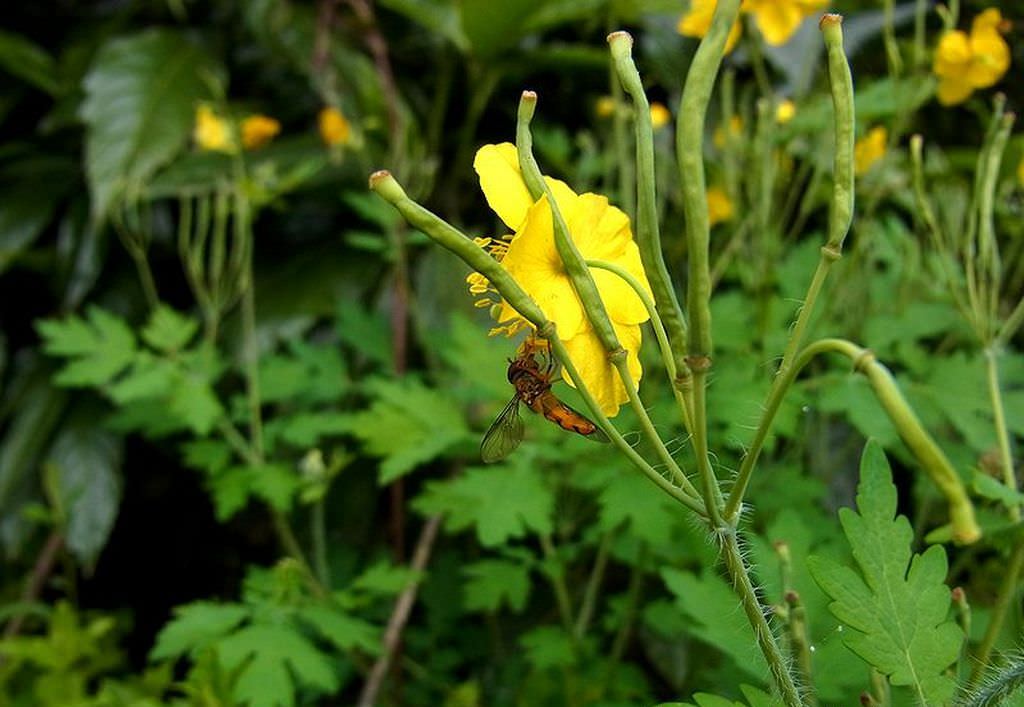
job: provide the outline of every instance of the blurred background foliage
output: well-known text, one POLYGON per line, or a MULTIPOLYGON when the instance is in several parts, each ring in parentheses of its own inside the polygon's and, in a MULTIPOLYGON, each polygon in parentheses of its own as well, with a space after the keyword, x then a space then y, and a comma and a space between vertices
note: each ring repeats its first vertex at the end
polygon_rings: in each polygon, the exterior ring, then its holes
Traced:
MULTIPOLYGON (((369 172, 387 166, 421 202, 475 236, 498 233, 471 171, 477 146, 512 139, 517 95, 526 87, 540 93, 535 145, 544 171, 629 208, 630 155, 604 37, 613 28, 632 31, 650 97, 673 111, 696 43, 675 30, 686 0, 319 0, 67 2, 9 6, 0 35, 0 612, 0 705, 353 704, 371 692, 381 705, 636 705, 710 691, 762 705, 765 671, 703 532, 603 450, 531 418, 526 442, 505 464, 483 468, 476 453, 480 435, 511 394, 504 371, 515 344, 486 336, 489 320, 465 293, 465 268, 407 227, 365 188, 369 172), (399 595, 416 597, 383 686, 370 687, 388 619, 399 595), (222 143, 218 150, 196 129, 204 109, 222 143)), ((963 585, 974 609, 972 636, 981 636, 1015 535, 999 509, 1020 502, 986 480, 1000 473, 982 347, 937 274, 948 254, 932 246, 914 202, 908 135, 923 134, 929 189, 946 232, 961 233, 993 91, 951 108, 937 104, 930 59, 942 22, 929 8, 926 56, 914 54, 914 2, 882 2, 838 0, 856 83, 859 136, 887 128, 860 180, 854 232, 813 329, 867 345, 894 370, 908 398, 977 495, 986 541, 951 550, 950 586, 963 585)), ((831 115, 816 24, 810 20, 782 47, 744 43, 728 58, 708 123, 709 180, 728 205, 713 233, 716 358, 710 410, 720 474, 736 470, 823 239, 829 189, 831 115), (758 118, 757 100, 767 90, 795 106, 791 120, 758 118)), ((870 671, 848 652, 805 563, 809 554, 844 555, 835 509, 851 503, 864 438, 879 440, 893 460, 901 504, 920 541, 947 522, 939 494, 923 479, 861 378, 824 364, 811 371, 784 405, 752 491, 750 551, 769 605, 794 588, 803 596, 815 650, 815 685, 823 704, 851 704, 870 684, 870 671), (791 568, 780 575, 779 542, 788 546, 791 568)), ((994 215, 1005 269, 998 310, 1005 314, 1024 292, 1021 139, 1013 136, 1002 166, 994 215)), ((671 270, 682 274, 686 257, 670 125, 657 132, 663 237, 671 270)), ((1017 441, 1024 435, 1024 359, 1013 353, 1000 359, 1008 426, 1017 441)), ((1015 111, 1024 95, 1024 13, 1006 1, 1013 69, 998 85, 1015 111)), ((684 445, 664 382, 649 374, 642 393, 678 449, 684 445)), ((998 645, 1010 647, 1022 624, 1017 602, 998 645)), ((960 27, 989 4, 962 2, 960 27)))

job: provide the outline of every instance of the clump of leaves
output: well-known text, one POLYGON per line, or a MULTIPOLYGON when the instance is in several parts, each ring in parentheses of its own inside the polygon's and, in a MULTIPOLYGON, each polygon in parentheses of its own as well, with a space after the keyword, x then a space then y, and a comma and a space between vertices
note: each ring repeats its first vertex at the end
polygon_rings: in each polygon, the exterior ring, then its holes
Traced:
POLYGON ((343 590, 328 597, 317 595, 301 568, 287 559, 272 570, 251 569, 240 602, 199 601, 176 608, 174 618, 163 627, 149 656, 152 661, 176 660, 186 656, 195 663, 184 688, 193 690, 210 675, 228 675, 228 693, 234 704, 267 707, 295 704, 295 694, 301 690, 323 695, 338 692, 351 674, 351 663, 338 657, 352 657, 355 653, 376 654, 380 644, 380 628, 353 614, 375 598, 399 592, 411 577, 374 567, 343 590))
POLYGON ((825 557, 811 557, 809 564, 814 579, 832 600, 829 610, 852 630, 844 632, 844 641, 849 648, 889 679, 893 686, 909 686, 921 704, 942 704, 952 698, 957 685, 945 672, 958 656, 964 635, 955 623, 947 619, 951 598, 949 589, 944 583, 948 567, 944 549, 936 544, 921 554, 912 554, 913 529, 905 516, 897 516, 897 490, 892 481, 890 467, 880 446, 870 441, 862 455, 856 511, 846 508, 840 510, 839 516, 859 571, 825 557))

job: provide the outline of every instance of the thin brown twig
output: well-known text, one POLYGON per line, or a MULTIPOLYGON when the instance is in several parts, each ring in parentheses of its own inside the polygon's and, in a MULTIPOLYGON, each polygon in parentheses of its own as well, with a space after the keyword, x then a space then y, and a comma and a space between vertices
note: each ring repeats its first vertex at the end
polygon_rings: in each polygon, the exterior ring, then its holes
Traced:
POLYGON ((397 85, 391 65, 387 43, 380 31, 371 0, 347 0, 347 4, 351 7, 362 26, 367 46, 372 56, 382 88, 387 106, 389 127, 389 134, 392 140, 393 146, 398 144, 397 140, 401 132, 401 123, 397 85))
MULTIPOLYGON (((33 602, 39 597, 52 571, 64 542, 63 534, 57 530, 53 530, 42 548, 25 585, 21 598, 22 602, 33 602)), ((20 632, 24 622, 24 614, 18 614, 9 621, 4 631, 4 638, 9 639, 17 636, 20 632)))
MULTIPOLYGON (((407 622, 421 582, 417 579, 412 582, 397 599, 384 634, 382 654, 372 667, 356 707, 373 707, 391 665, 401 639, 402 633, 407 622)), ((442 518, 442 515, 435 515, 427 520, 421 531, 410 568, 417 573, 422 573, 428 562, 442 518)))

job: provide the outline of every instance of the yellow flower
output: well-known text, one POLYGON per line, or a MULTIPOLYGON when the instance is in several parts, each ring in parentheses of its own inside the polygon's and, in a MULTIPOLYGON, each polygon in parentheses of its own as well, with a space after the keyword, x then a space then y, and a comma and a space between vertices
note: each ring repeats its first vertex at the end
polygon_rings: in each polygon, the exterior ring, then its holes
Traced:
MULTIPOLYGON (((681 17, 677 26, 677 31, 682 35, 692 37, 703 38, 709 30, 715 9, 717 5, 717 0, 691 0, 689 11, 681 17)), ((737 21, 732 27, 728 36, 725 49, 726 53, 731 51, 741 36, 741 24, 737 21)))
POLYGON ((202 104, 197 108, 193 133, 193 137, 197 145, 204 150, 230 152, 234 150, 234 143, 232 137, 230 125, 226 120, 218 116, 209 105, 202 104))
POLYGON ((887 129, 883 126, 876 126, 870 130, 866 136, 856 141, 854 152, 855 173, 859 176, 868 172, 885 154, 888 137, 887 129))
POLYGON ((1010 50, 1001 33, 1005 30, 1006 23, 998 9, 989 8, 978 15, 973 21, 970 35, 960 30, 953 30, 943 34, 936 49, 933 61, 933 72, 939 79, 937 97, 942 105, 953 105, 963 102, 977 89, 990 87, 999 81, 1010 67, 1010 50))
POLYGON ((347 145, 351 138, 351 127, 349 122, 339 109, 329 106, 323 108, 318 115, 318 126, 320 135, 325 144, 331 147, 338 145, 347 145))
POLYGON ((245 149, 255 149, 263 146, 270 142, 280 131, 281 127, 277 120, 263 115, 254 115, 246 118, 241 125, 241 133, 242 143, 245 149))
POLYGON ((710 226, 732 219, 734 212, 734 205, 723 188, 715 186, 713 186, 707 189, 707 201, 709 221, 710 226))
MULTIPOLYGON (((534 202, 521 176, 515 145, 504 143, 480 148, 473 163, 488 204, 515 235, 503 239, 478 240, 500 259, 503 266, 557 327, 557 332, 584 382, 605 414, 613 417, 629 397, 587 317, 555 247, 552 212, 545 196, 534 202)), ((577 195, 566 183, 545 177, 578 250, 585 259, 606 261, 622 266, 649 289, 627 215, 609 203, 606 197, 591 193, 577 195)), ((626 349, 629 369, 636 382, 643 376, 638 356, 641 339, 640 324, 650 318, 641 300, 623 280, 608 271, 594 269, 592 275, 622 346, 626 349)), ((490 333, 512 335, 530 327, 507 302, 484 298, 477 306, 492 306, 499 324, 490 333)), ((468 277, 472 294, 494 293, 488 281, 477 273, 468 277)), ((563 371, 563 379, 571 383, 563 371)))
POLYGON ((662 104, 658 102, 654 102, 650 104, 650 115, 653 129, 656 130, 668 124, 671 119, 671 115, 668 109, 662 104))
POLYGON ((1019 161, 1016 174, 1018 182, 1020 186, 1024 187, 1024 157, 1023 155, 1020 161, 1019 161))
MULTIPOLYGON (((828 4, 828 0, 743 0, 741 12, 753 14, 755 24, 767 43, 775 46, 785 44, 792 36, 806 17, 818 13, 828 4)), ((684 36, 704 37, 709 29, 714 12, 717 5, 717 0, 692 0, 689 11, 679 20, 677 31, 684 36)), ((730 30, 725 51, 730 52, 740 37, 741 31, 741 24, 738 20, 730 30)))
POLYGON ((614 98, 606 95, 599 98, 595 105, 595 112, 598 117, 603 118, 611 117, 616 112, 616 102, 614 98))
POLYGON ((776 122, 780 124, 786 124, 795 116, 796 110, 796 106, 792 100, 786 99, 779 104, 776 109, 776 122))
POLYGON ((742 10, 753 14, 756 25, 763 36, 767 44, 775 46, 785 44, 795 33, 805 18, 818 13, 826 7, 828 0, 744 0, 742 10))

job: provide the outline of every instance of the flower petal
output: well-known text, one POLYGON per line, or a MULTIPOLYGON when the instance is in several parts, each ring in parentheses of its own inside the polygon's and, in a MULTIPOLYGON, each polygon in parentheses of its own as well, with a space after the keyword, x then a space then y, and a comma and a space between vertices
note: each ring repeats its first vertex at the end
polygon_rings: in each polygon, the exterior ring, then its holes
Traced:
MULTIPOLYGON (((547 317, 556 323, 560 338, 569 338, 582 330, 586 321, 581 303, 574 290, 555 247, 551 211, 545 196, 530 208, 522 227, 511 242, 502 264, 519 285, 532 297, 547 317)), ((578 199, 568 188, 553 187, 562 211, 575 212, 574 201, 578 199)))
POLYGON ((973 92, 973 86, 964 78, 941 78, 938 86, 937 93, 938 100, 942 105, 949 106, 955 105, 964 102, 973 92))
POLYGON ((516 231, 520 228, 534 202, 521 175, 516 148, 512 143, 502 143, 495 145, 485 145, 477 151, 474 161, 474 168, 479 177, 481 188, 490 207, 509 228, 516 231))
MULTIPOLYGON (((593 329, 589 328, 565 342, 570 358, 580 374, 584 384, 594 397, 602 412, 609 417, 614 417, 618 412, 621 405, 628 401, 628 396, 615 368, 610 362, 607 354, 593 329)), ((642 339, 639 325, 614 325, 620 344, 626 349, 628 366, 635 383, 638 385, 642 376, 642 368, 637 354, 642 339)), ((563 380, 572 385, 567 373, 563 370, 563 380)))
POLYGON ((756 9, 753 10, 756 24, 767 44, 775 46, 785 44, 797 30, 803 19, 799 8, 789 2, 781 2, 777 0, 763 1, 756 3, 756 9))

